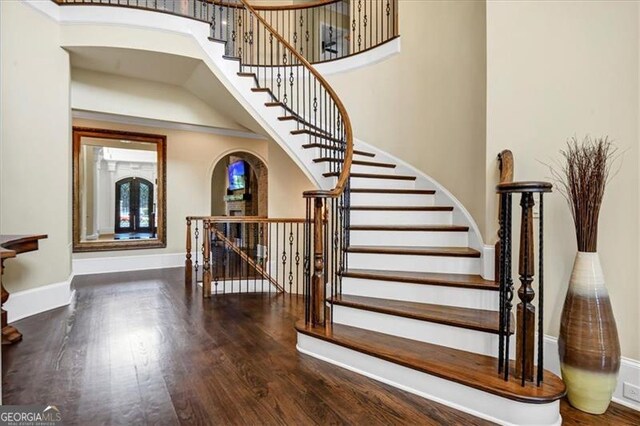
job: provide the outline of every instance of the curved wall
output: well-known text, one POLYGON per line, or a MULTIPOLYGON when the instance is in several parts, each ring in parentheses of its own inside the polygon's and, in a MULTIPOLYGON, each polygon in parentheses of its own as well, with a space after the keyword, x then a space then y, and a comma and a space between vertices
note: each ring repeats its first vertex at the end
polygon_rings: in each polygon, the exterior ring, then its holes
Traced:
POLYGON ((480 228, 484 230, 485 216, 484 202, 485 182, 484 163, 479 160, 485 157, 486 60, 485 53, 485 2, 447 2, 399 1, 401 52, 379 63, 347 72, 329 75, 327 79, 344 102, 352 121, 354 136, 409 163, 432 177, 449 190, 469 211, 480 228))

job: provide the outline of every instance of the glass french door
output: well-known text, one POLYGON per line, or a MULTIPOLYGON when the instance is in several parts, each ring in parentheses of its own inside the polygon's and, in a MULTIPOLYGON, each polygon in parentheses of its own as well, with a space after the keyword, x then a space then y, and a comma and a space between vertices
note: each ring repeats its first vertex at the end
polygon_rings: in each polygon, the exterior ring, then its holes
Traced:
POLYGON ((153 183, 145 179, 137 177, 131 177, 117 181, 115 191, 116 196, 115 209, 115 233, 151 233, 154 227, 153 208, 154 204, 153 199, 154 190, 153 183))

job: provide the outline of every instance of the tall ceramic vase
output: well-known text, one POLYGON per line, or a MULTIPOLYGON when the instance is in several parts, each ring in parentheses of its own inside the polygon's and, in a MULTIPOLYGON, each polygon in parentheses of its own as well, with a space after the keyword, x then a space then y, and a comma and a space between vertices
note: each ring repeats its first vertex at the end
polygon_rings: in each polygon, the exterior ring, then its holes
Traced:
POLYGON ((617 330, 599 258, 597 253, 578 252, 576 257, 562 314, 559 341, 559 349, 562 377, 566 385, 569 402, 578 409, 593 414, 601 414, 606 411, 616 386, 618 373, 620 366, 620 348, 617 330))

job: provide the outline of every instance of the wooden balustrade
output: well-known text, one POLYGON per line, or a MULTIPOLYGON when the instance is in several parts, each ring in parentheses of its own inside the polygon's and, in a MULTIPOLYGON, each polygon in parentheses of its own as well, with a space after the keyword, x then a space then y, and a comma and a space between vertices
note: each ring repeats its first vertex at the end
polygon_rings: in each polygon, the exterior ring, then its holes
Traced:
POLYGON ((518 272, 521 285, 517 292, 519 300, 516 310, 516 335, 515 366, 514 376, 521 380, 521 385, 535 381, 539 387, 543 378, 543 327, 544 301, 543 264, 544 260, 543 245, 544 240, 543 225, 543 193, 551 192, 552 184, 545 182, 513 182, 513 160, 510 151, 503 151, 500 156, 501 170, 501 183, 495 188, 500 196, 499 221, 499 241, 496 247, 496 255, 497 259, 496 272, 500 287, 500 311, 498 372, 503 374, 505 380, 509 380, 511 366, 510 357, 510 338, 513 329, 511 324, 514 290, 512 272, 512 194, 521 194, 520 203, 521 211, 518 272), (536 295, 532 285, 535 276, 534 219, 535 193, 539 196, 538 288, 537 309, 533 302, 536 295))
POLYGON ((324 201, 321 197, 313 199, 314 205, 314 214, 313 212, 314 228, 313 242, 314 252, 313 258, 314 272, 312 282, 311 296, 312 300, 311 309, 312 307, 311 320, 313 325, 324 324, 325 316, 325 302, 326 298, 325 273, 325 249, 324 245, 325 239, 324 221, 323 217, 324 201))

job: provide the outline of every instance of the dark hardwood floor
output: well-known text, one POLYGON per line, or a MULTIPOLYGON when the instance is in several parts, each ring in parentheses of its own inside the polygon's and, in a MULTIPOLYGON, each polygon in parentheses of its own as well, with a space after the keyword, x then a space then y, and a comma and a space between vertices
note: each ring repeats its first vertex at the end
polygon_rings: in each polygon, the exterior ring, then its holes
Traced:
MULTIPOLYGON (((198 289, 183 287, 183 269, 162 270, 77 277, 74 282, 77 291, 75 305, 31 317, 16 324, 25 336, 21 343, 3 348, 3 396, 5 404, 54 404, 62 410, 64 424, 90 425, 125 424, 282 424, 295 425, 320 424, 485 425, 490 423, 298 353, 295 348, 294 322, 301 314, 302 303, 288 296, 238 295, 219 296, 203 302, 198 289)), ((604 416, 591 416, 575 411, 563 402, 562 415, 567 425, 640 424, 639 413, 614 404, 604 416)))

